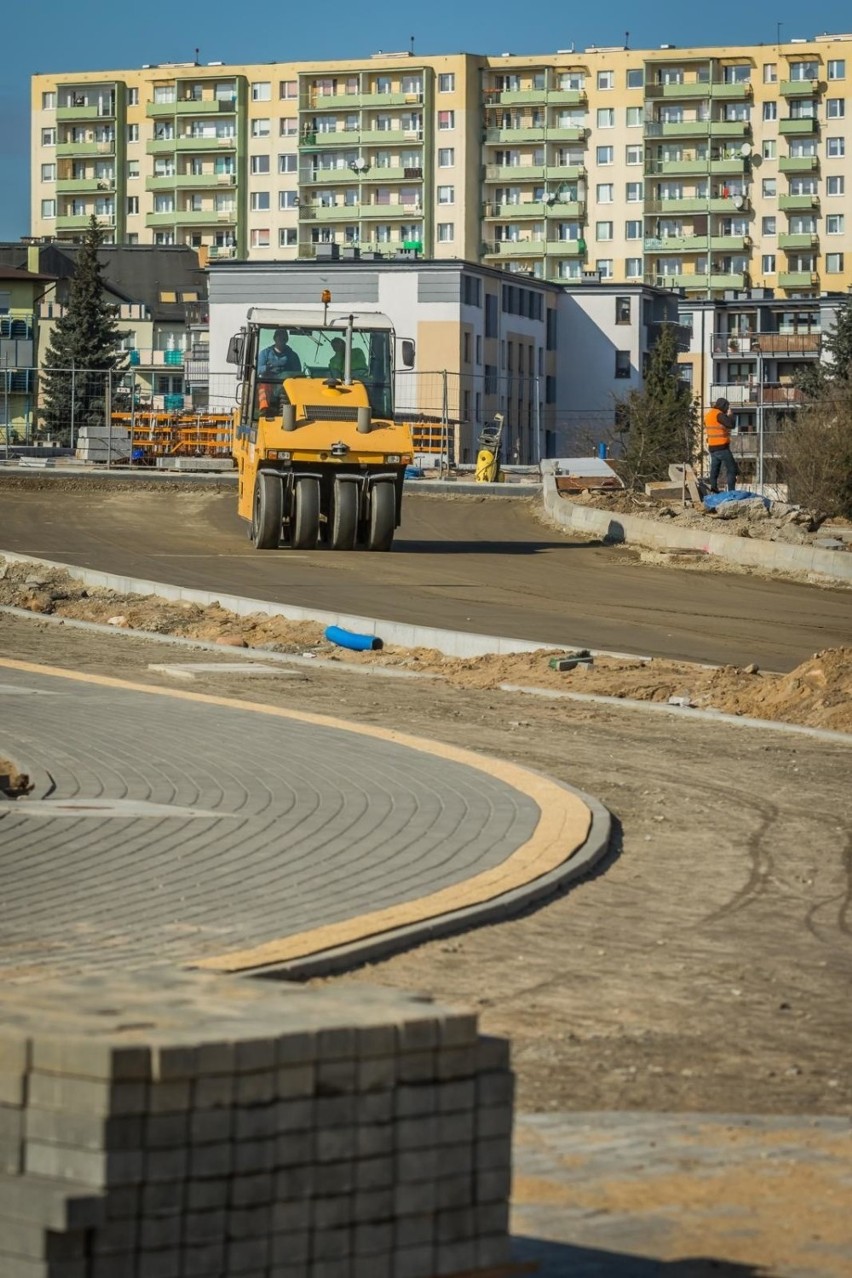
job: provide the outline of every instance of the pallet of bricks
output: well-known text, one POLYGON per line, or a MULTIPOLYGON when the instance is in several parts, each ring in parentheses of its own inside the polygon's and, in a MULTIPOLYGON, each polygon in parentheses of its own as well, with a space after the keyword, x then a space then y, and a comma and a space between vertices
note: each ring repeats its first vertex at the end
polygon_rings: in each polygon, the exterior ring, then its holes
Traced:
POLYGON ((0 1274, 5 1278, 430 1278, 498 1269, 509 1261, 508 1213, 513 1084, 506 1041, 480 1036, 474 1016, 393 992, 360 987, 355 993, 162 969, 153 976, 94 976, 71 983, 7 984, 0 998, 0 1274))

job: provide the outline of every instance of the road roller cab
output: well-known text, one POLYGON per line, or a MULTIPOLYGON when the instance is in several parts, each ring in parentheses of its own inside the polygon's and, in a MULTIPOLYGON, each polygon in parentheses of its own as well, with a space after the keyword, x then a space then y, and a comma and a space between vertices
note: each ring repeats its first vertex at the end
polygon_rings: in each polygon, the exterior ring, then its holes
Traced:
MULTIPOLYGON (((309 550, 322 541, 337 550, 389 550, 399 523, 405 467, 413 459, 410 428, 394 420, 394 364, 396 340, 390 320, 382 314, 331 312, 324 294, 324 311, 302 311, 289 307, 249 310, 246 325, 231 342, 228 358, 240 368, 239 404, 233 419, 233 451, 239 473, 239 515, 248 521, 250 537, 258 550, 284 545, 309 550)), ((402 363, 413 364, 413 342, 400 342, 402 363)))

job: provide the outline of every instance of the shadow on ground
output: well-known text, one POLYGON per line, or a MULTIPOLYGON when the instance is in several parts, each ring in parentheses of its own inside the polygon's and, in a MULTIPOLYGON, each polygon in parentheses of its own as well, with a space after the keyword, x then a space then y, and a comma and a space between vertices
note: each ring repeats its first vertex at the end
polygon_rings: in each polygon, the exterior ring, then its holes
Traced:
POLYGON ((513 1259, 521 1265, 529 1265, 532 1278, 774 1278, 766 1269, 712 1257, 689 1257, 669 1261, 549 1241, 516 1235, 513 1239, 513 1259))

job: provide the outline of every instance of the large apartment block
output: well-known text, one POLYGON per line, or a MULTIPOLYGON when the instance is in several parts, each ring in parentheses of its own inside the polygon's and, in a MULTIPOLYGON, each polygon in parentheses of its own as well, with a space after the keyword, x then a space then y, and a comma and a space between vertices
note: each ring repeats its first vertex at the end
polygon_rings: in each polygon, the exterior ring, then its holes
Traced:
POLYGON ((467 259, 547 281, 600 280, 660 284, 705 297, 751 288, 772 288, 778 297, 805 297, 844 290, 852 283, 852 219, 846 189, 852 110, 852 34, 751 46, 681 49, 588 48, 539 57, 387 54, 340 62, 144 66, 137 70, 40 75, 33 78, 33 235, 74 239, 94 212, 114 242, 190 245, 209 256, 268 261, 370 252, 467 259))

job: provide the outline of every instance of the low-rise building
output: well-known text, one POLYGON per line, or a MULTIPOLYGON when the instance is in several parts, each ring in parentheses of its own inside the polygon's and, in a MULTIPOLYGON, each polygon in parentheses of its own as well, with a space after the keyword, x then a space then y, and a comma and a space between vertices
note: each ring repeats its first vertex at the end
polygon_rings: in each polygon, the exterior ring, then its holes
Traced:
POLYGON ((351 305, 354 311, 379 311, 390 316, 398 337, 415 340, 416 369, 397 371, 396 396, 398 414, 452 428, 454 461, 472 463, 480 429, 498 413, 504 416, 505 457, 523 464, 612 440, 617 400, 642 383, 647 357, 662 323, 677 323, 677 296, 641 283, 617 286, 600 283, 596 277, 568 287, 530 277, 508 278, 504 272, 471 262, 426 260, 413 256, 391 259, 362 255, 343 259, 330 253, 327 259, 268 263, 230 261, 210 263, 210 406, 221 409, 234 404, 235 374, 225 360, 230 337, 242 327, 249 307, 289 305, 322 313, 322 293, 329 289, 335 309, 351 305))
POLYGON ((0 439, 5 444, 29 437, 33 428, 37 327, 37 316, 40 300, 55 282, 52 275, 18 266, 4 264, 0 258, 0 384, 0 439))

